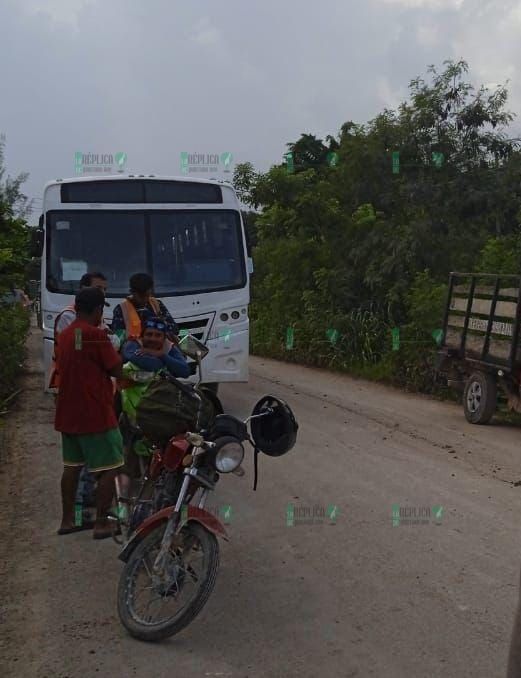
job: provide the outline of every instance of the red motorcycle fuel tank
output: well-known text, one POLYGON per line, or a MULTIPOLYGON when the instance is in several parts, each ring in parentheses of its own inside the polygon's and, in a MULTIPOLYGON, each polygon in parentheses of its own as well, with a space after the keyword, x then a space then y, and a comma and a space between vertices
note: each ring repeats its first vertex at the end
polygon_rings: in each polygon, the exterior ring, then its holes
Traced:
POLYGON ((163 463, 166 470, 171 472, 176 470, 181 464, 185 456, 187 455, 190 445, 184 438, 182 435, 173 437, 168 443, 163 452, 162 457, 163 463))

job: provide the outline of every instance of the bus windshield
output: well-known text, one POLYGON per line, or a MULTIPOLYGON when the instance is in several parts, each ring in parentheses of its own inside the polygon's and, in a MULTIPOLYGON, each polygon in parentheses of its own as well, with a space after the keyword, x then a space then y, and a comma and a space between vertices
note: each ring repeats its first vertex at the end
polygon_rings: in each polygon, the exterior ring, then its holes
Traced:
POLYGON ((71 294, 78 290, 80 277, 87 271, 101 271, 108 279, 108 297, 119 297, 128 294, 128 280, 133 273, 147 271, 154 277, 155 293, 159 296, 173 296, 240 288, 246 286, 246 276, 241 226, 238 212, 231 210, 116 211, 91 210, 47 212, 47 289, 52 292, 71 294))

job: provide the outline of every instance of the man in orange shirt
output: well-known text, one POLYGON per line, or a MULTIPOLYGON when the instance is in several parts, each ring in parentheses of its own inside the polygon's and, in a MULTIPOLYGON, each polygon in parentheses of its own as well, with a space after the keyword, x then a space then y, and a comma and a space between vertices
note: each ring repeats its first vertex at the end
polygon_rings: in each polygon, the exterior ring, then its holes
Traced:
POLYGON ((102 318, 105 300, 103 292, 96 288, 91 287, 80 290, 75 299, 76 320, 61 332, 57 354, 57 366, 60 377, 60 386, 56 404, 55 427, 62 435, 62 443, 64 468, 61 483, 63 516, 58 534, 67 534, 84 529, 89 526, 74 526, 74 502, 80 471, 84 465, 98 477, 97 512, 93 535, 96 540, 110 537, 112 532, 107 516, 114 494, 114 480, 118 470, 123 464, 122 440, 113 406, 113 391, 111 377, 121 378, 121 358, 112 345, 105 330, 98 328, 102 318))

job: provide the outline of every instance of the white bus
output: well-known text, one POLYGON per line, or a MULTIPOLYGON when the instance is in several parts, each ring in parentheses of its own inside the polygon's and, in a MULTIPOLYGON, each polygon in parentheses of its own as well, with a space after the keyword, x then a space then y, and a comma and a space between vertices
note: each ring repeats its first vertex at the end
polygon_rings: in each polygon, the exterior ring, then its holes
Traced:
POLYGON ((53 333, 55 316, 73 300, 83 273, 101 271, 108 279, 106 321, 110 323, 113 308, 129 293, 128 282, 132 273, 149 272, 155 281, 154 295, 163 301, 183 332, 188 331, 206 343, 210 350, 202 365, 204 383, 243 382, 248 380, 249 328, 249 275, 252 270, 238 200, 231 185, 217 181, 137 175, 119 175, 102 178, 85 177, 52 181, 45 186, 40 224, 44 231, 41 273, 41 301, 46 385, 53 352, 53 333))

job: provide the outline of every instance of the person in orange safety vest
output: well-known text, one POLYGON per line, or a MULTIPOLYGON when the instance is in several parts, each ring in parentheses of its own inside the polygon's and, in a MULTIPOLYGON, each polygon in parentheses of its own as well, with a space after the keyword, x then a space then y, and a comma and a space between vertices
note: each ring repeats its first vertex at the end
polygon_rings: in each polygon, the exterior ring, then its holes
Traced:
POLYGON ((152 277, 146 273, 136 273, 129 278, 130 295, 120 304, 115 307, 111 327, 112 331, 119 337, 122 345, 126 340, 136 340, 141 338, 143 331, 143 323, 149 318, 154 317, 162 320, 167 325, 167 337, 175 338, 178 334, 178 326, 163 303, 152 295, 154 283, 152 277))

